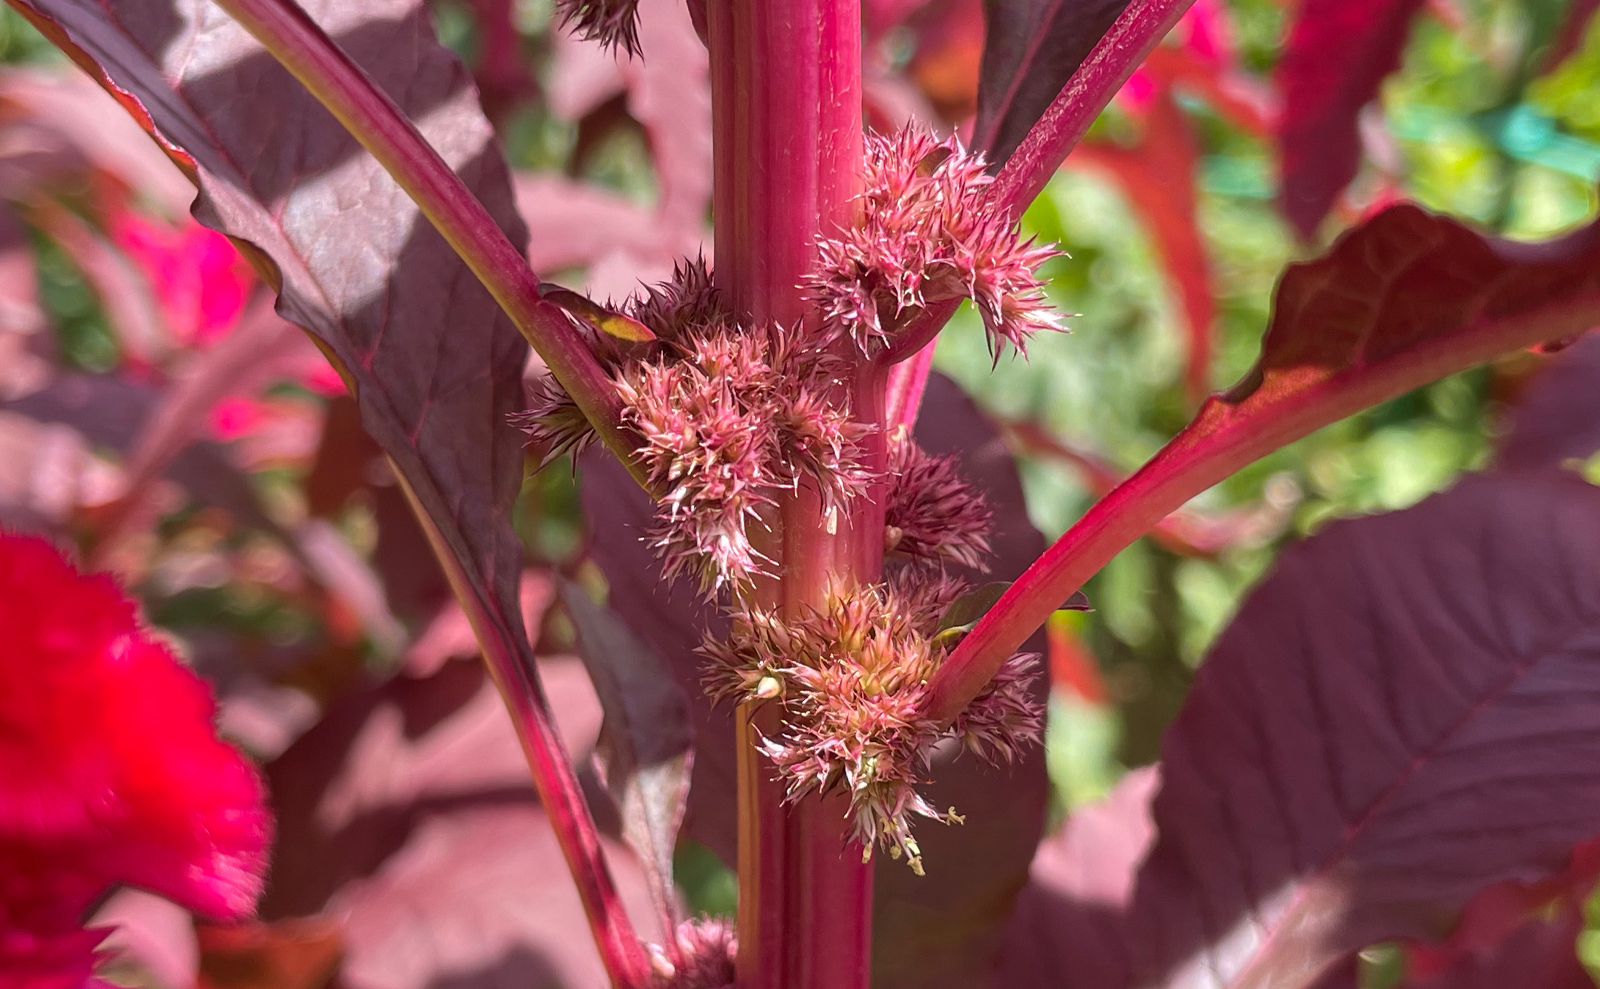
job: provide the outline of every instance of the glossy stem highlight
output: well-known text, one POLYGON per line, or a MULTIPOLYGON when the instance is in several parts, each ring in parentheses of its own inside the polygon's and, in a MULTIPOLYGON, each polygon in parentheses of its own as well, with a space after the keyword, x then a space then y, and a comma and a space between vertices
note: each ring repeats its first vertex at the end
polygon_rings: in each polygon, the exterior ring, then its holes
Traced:
POLYGON ((1175 24, 1195 0, 1132 0, 1071 77, 1005 164, 989 191, 990 201, 1016 219, 1026 210, 1101 112, 1153 48, 1175 24))
MULTIPOLYGON (((753 320, 793 324, 812 317, 798 287, 815 262, 817 236, 853 222, 862 153, 860 0, 708 0, 706 35, 711 58, 715 160, 716 281, 730 307, 753 320)), ((787 804, 771 763, 754 748, 759 737, 780 730, 780 707, 745 704, 737 712, 740 860, 738 989, 869 989, 872 873, 850 834, 843 801, 836 797, 787 804)), ((792 617, 822 600, 829 588, 877 578, 882 552, 881 506, 874 530, 872 498, 856 498, 845 512, 825 518, 816 491, 806 486, 780 499, 763 550, 776 561, 778 578, 758 586, 759 603, 792 617)), ((854 407, 859 418, 882 418, 882 375, 868 370, 861 382, 842 381, 836 400, 865 402, 854 407)))

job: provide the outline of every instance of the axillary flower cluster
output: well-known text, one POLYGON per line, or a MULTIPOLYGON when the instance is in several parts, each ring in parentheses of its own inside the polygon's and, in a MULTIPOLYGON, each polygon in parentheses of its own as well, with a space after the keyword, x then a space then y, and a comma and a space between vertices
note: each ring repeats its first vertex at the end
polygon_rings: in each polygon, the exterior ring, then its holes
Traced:
MULTIPOLYGON (((929 456, 902 429, 887 438, 887 459, 873 464, 865 441, 875 428, 840 385, 883 356, 909 321, 933 302, 972 299, 990 332, 992 347, 1021 346, 1036 329, 1056 328, 1035 269, 1055 251, 1020 240, 1013 223, 984 209, 984 161, 949 141, 911 129, 896 136, 868 138, 860 225, 818 245, 817 267, 802 288, 816 313, 797 325, 756 324, 725 308, 703 261, 681 264, 672 280, 631 299, 621 309, 655 338, 632 343, 593 332, 594 348, 623 397, 625 422, 640 436, 636 454, 660 500, 651 540, 668 576, 689 575, 730 614, 728 637, 704 643, 708 687, 717 698, 782 705, 781 728, 761 742, 792 798, 841 790, 849 794, 854 832, 868 854, 878 845, 923 870, 909 818, 958 819, 931 806, 919 793, 935 744, 948 737, 991 762, 1009 760, 1039 732, 1040 715, 1027 690, 1037 657, 1019 654, 952 725, 921 716, 928 681, 961 630, 943 628, 948 612, 971 587, 947 568, 980 568, 988 550, 989 510, 950 457, 929 456), (801 615, 783 614, 758 603, 758 580, 781 573, 782 562, 762 553, 782 498, 803 486, 816 491, 825 517, 863 499, 878 499, 885 513, 885 578, 877 584, 829 587, 824 600, 801 615)), ((553 455, 589 443, 593 434, 568 396, 548 378, 517 422, 553 455)))

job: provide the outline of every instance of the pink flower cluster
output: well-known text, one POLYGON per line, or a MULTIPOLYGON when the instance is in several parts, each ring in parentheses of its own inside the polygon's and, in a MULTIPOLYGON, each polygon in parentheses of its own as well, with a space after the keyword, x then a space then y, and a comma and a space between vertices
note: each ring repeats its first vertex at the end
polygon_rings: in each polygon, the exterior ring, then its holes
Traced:
POLYGON ((79 989, 94 985, 95 949, 107 932, 82 930, 84 916, 113 885, 131 885, 153 891, 202 914, 229 919, 250 912, 262 887, 270 830, 261 781, 247 760, 213 734, 213 702, 204 681, 177 662, 165 644, 137 624, 135 608, 109 577, 80 575, 56 550, 40 539, 0 533, 0 659, 5 687, 0 692, 0 989, 79 989))
MULTIPOLYGON (((896 137, 869 139, 861 225, 836 239, 819 242, 819 265, 805 287, 820 316, 795 325, 750 324, 725 310, 703 261, 681 265, 672 280, 624 303, 621 310, 655 335, 644 343, 617 340, 575 321, 618 389, 625 422, 639 437, 635 455, 660 503, 651 539, 669 577, 693 573, 703 594, 729 602, 732 627, 727 639, 704 643, 713 695, 782 705, 782 728, 761 743, 795 798, 841 789, 850 796, 854 832, 868 855, 877 844, 923 871, 909 819, 957 820, 919 795, 934 744, 949 737, 987 761, 1007 761, 1039 733, 1041 715, 1026 689, 1037 665, 1035 656, 1013 656, 989 689, 951 725, 923 717, 928 684, 958 631, 943 628, 947 610, 969 587, 944 573, 946 564, 980 569, 988 550, 989 510, 949 457, 928 456, 902 431, 888 438, 889 462, 869 470, 862 445, 870 430, 838 384, 880 353, 911 313, 943 299, 971 298, 996 342, 1021 347, 1036 328, 1058 328, 1033 269, 1056 252, 1020 241, 1014 223, 983 208, 984 162, 949 142, 910 129, 896 137), (750 536, 769 528, 781 494, 805 484, 820 492, 825 517, 868 493, 883 500, 889 579, 879 584, 835 588, 821 605, 798 617, 757 608, 750 593, 756 576, 777 569, 750 536)), ((565 392, 547 378, 518 422, 551 457, 592 440, 590 427, 565 392)))
POLYGON ((988 537, 991 513, 983 499, 960 477, 957 461, 953 456, 930 456, 908 437, 897 437, 891 445, 890 480, 886 498, 885 552, 933 562, 945 562, 981 569, 990 549, 988 537))
POLYGON ((966 152, 954 137, 941 140, 912 126, 894 136, 868 135, 866 143, 865 190, 862 196, 862 223, 836 237, 819 241, 819 264, 805 288, 837 333, 848 334, 869 354, 889 340, 910 315, 935 302, 960 298, 971 299, 982 317, 998 356, 998 344, 1009 343, 1020 351, 1034 330, 1062 328, 1050 308, 1036 268, 1060 252, 1020 238, 1015 223, 1001 212, 986 208, 983 195, 991 180, 981 155, 966 152))
POLYGON ((922 855, 909 825, 912 815, 943 821, 960 821, 953 809, 940 813, 916 791, 927 775, 929 754, 940 738, 956 737, 981 758, 1009 760, 1026 740, 1037 737, 1041 715, 1026 691, 1037 657, 1014 656, 994 685, 955 726, 945 727, 921 715, 928 683, 945 654, 936 640, 942 616, 967 589, 965 583, 928 568, 898 568, 887 582, 831 593, 823 605, 798 620, 785 621, 773 613, 756 609, 734 610, 727 640, 708 640, 701 649, 714 665, 707 678, 714 696, 742 700, 776 700, 786 713, 782 730, 761 744, 788 783, 791 800, 841 787, 850 797, 853 829, 868 855, 878 843, 921 875, 922 855))
MULTIPOLYGON (((674 280, 625 305, 627 313, 656 334, 652 343, 625 345, 606 341, 599 347, 625 405, 624 422, 639 433, 638 457, 660 497, 659 521, 651 536, 670 576, 693 572, 706 592, 745 584, 768 564, 747 535, 763 509, 776 504, 775 495, 810 479, 823 496, 825 508, 837 508, 864 489, 871 476, 859 461, 859 443, 867 431, 833 395, 832 383, 844 369, 841 360, 800 329, 773 325, 741 327, 720 309, 703 261, 678 267, 674 280)), ((582 446, 592 435, 581 415, 557 386, 549 384, 517 422, 552 449, 582 446)))

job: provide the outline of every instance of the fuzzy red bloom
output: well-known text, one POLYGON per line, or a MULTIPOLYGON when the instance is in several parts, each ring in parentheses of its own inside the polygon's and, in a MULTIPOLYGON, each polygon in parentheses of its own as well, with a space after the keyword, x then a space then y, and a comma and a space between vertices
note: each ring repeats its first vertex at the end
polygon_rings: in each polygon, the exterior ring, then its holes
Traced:
POLYGON ((109 231, 115 243, 135 262, 150 283, 170 330, 180 343, 206 346, 227 335, 236 325, 255 282, 252 270, 225 236, 189 220, 174 228, 130 210, 123 210, 110 217, 109 231))
POLYGON ((896 437, 891 447, 890 484, 886 500, 885 551, 934 562, 950 562, 977 569, 987 569, 983 561, 990 551, 988 532, 992 515, 981 493, 962 478, 955 456, 929 456, 910 437, 896 437))
POLYGON ((849 335, 867 352, 892 336, 909 312, 942 300, 970 298, 983 319, 997 357, 1001 343, 1023 350, 1028 337, 1039 329, 1062 329, 1050 307, 1036 269, 1060 251, 1020 239, 1015 223, 985 206, 984 191, 992 180, 981 155, 965 151, 955 139, 940 140, 917 128, 908 128, 895 136, 869 135, 867 140, 861 225, 818 243, 819 263, 806 285, 808 296, 817 304, 835 332, 849 335))
POLYGON ((824 604, 792 622, 756 608, 733 608, 726 640, 706 639, 700 650, 713 664, 705 679, 715 697, 780 703, 785 713, 782 731, 761 740, 760 749, 775 764, 792 800, 808 794, 841 790, 850 796, 853 834, 868 853, 877 844, 921 874, 921 852, 911 830, 912 817, 959 822, 953 810, 940 813, 917 790, 925 780, 932 746, 951 736, 981 758, 996 763, 1009 761, 1038 736, 1042 720, 1026 688, 1037 668, 1037 658, 1021 654, 1009 660, 995 684, 948 727, 922 717, 927 685, 945 656, 937 637, 940 617, 966 588, 962 582, 927 568, 901 568, 891 573, 889 581, 829 595, 824 604))
POLYGON ((91 983, 95 947, 105 932, 83 931, 83 917, 110 887, 123 884, 151 890, 200 913, 227 919, 251 911, 261 889, 270 831, 261 781, 249 762, 213 734, 213 701, 204 682, 177 662, 167 647, 138 625, 134 606, 107 575, 82 575, 41 539, 0 533, 0 665, 5 686, 0 692, 0 989, 78 989, 91 983))

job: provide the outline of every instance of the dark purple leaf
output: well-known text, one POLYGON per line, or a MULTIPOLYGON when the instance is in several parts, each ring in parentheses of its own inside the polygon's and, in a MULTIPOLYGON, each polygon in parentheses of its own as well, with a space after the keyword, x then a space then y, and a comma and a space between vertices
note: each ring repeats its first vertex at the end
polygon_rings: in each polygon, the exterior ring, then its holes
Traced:
POLYGON ((987 26, 978 91, 978 109, 971 146, 982 151, 996 168, 1005 162, 1123 10, 1129 0, 985 0, 987 26))
POLYGON ((1357 119, 1362 108, 1377 95, 1381 81, 1398 67, 1413 14, 1422 6, 1424 0, 1303 0, 1275 73, 1284 108, 1278 124, 1282 209, 1303 238, 1310 239, 1344 188, 1356 175, 1362 153, 1357 119))
POLYGON ((1509 411, 1505 433, 1497 441, 1496 465, 1506 469, 1559 466, 1569 459, 1585 460, 1600 449, 1600 335, 1590 334, 1548 359, 1546 366, 1539 370, 1509 411))
POLYGON ((664 927, 681 921, 673 884, 672 864, 677 835, 685 813, 693 763, 688 698, 657 655, 642 643, 611 609, 595 605, 576 584, 562 580, 560 597, 576 630, 579 649, 605 714, 598 756, 605 784, 619 809, 623 835, 643 864, 664 927))
MULTIPOLYGON (((874 984, 880 987, 966 987, 983 982, 1042 827, 1048 788, 1042 750, 1035 748, 1015 768, 991 769, 970 758, 937 761, 927 793, 935 807, 971 808, 964 825, 918 829, 928 876, 920 877, 882 855, 876 873, 874 984)), ((694 651, 705 628, 717 635, 722 625, 684 582, 664 585, 651 551, 640 539, 652 516, 649 499, 610 456, 598 451, 583 459, 580 491, 591 531, 590 551, 611 582, 610 602, 628 626, 664 660, 690 697, 696 756, 684 832, 712 849, 731 865, 736 859, 734 745, 731 709, 712 706, 699 685, 701 664, 694 651)), ((1008 578, 1020 572, 1041 550, 1043 539, 1028 521, 1014 463, 1000 436, 951 380, 936 374, 930 380, 915 438, 930 454, 960 453, 964 476, 983 489, 995 514, 993 577, 1008 578)), ((1049 687, 1042 677, 1036 687, 1041 704, 1049 687)))
POLYGON ((1391 938, 1437 939, 1478 888, 1507 879, 1529 880, 1563 871, 1574 845, 1600 832, 1600 684, 1600 491, 1573 475, 1470 475, 1452 490, 1401 513, 1338 523, 1284 554, 1273 574, 1253 592, 1200 670, 1185 706, 1163 742, 1163 786, 1153 808, 1161 837, 1140 875, 1130 922, 1136 986, 1296 989, 1309 984, 1346 953, 1391 938))
MULTIPOLYGON (((481 634, 501 641, 499 652, 529 659, 516 607, 521 548, 507 516, 521 482, 522 438, 505 417, 522 406, 520 373, 527 346, 487 293, 394 181, 282 67, 216 6, 201 0, 14 0, 18 7, 122 99, 201 187, 194 214, 202 223, 242 241, 280 291, 279 312, 310 331, 337 360, 359 403, 363 421, 436 527, 484 621, 481 634)), ((516 243, 523 240, 506 167, 467 75, 453 56, 436 42, 421 0, 313 0, 302 5, 411 117, 516 243)))

